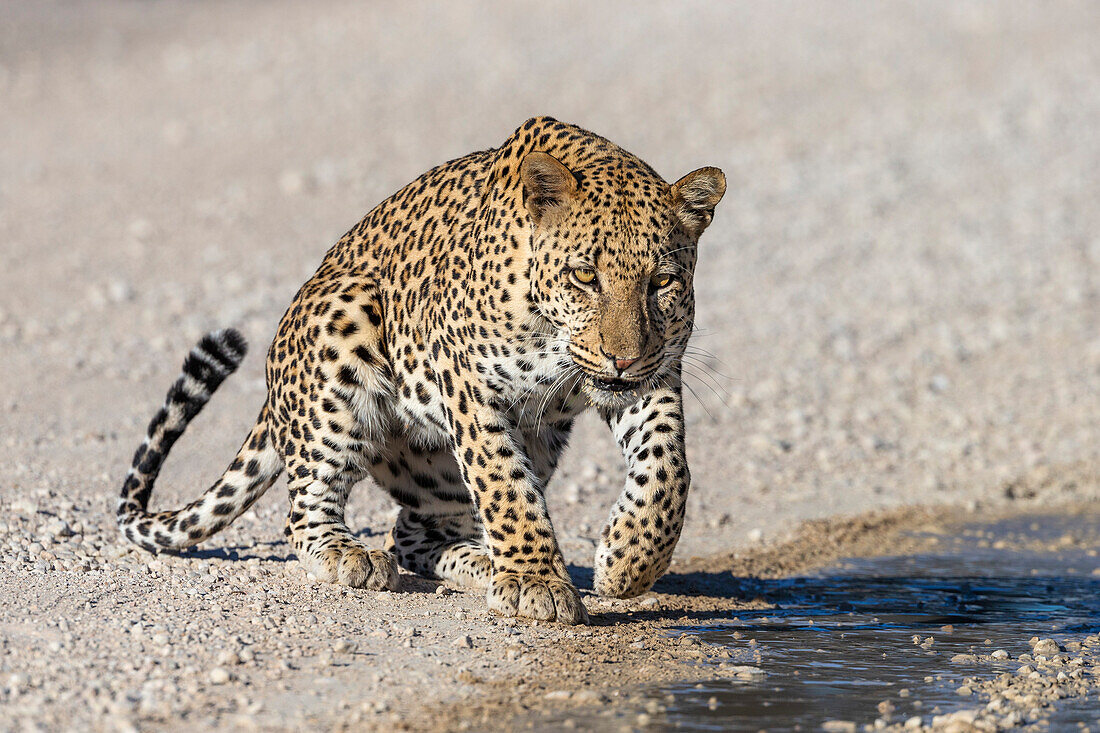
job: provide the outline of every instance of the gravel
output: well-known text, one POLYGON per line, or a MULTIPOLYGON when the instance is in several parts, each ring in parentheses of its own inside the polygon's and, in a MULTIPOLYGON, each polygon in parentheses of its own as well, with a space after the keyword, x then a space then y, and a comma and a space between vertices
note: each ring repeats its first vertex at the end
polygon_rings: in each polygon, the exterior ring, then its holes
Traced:
POLYGON ((967 707, 948 714, 934 715, 918 724, 907 721, 886 726, 887 730, 984 731, 1002 730, 1024 725, 1047 728, 1051 726, 1050 717, 1059 701, 1070 699, 1081 701, 1093 699, 1100 689, 1100 635, 1089 635, 1076 638, 1069 637, 1060 645, 1056 640, 1032 638, 1029 643, 1033 650, 1039 648, 1051 655, 1035 655, 1031 663, 1023 665, 1014 671, 1004 671, 1003 662, 1010 657, 1005 650, 997 650, 988 655, 976 655, 976 662, 990 664, 990 672, 966 678, 956 692, 963 698, 976 697, 984 701, 980 707, 967 707))

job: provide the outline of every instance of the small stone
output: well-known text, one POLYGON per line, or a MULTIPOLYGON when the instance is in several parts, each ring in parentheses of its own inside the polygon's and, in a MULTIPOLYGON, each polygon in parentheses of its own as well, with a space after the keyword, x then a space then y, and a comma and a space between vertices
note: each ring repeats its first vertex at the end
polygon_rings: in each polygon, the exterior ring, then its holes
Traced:
POLYGON ((209 677, 211 683, 215 685, 220 685, 228 683, 231 678, 229 671, 222 667, 217 667, 210 672, 209 677))
POLYGON ((969 696, 973 694, 972 688, 968 685, 963 685, 956 689, 956 694, 960 696, 969 696))
POLYGON ((744 665, 735 665, 720 668, 723 672, 738 679, 751 680, 758 679, 767 675, 763 670, 757 667, 744 665))
POLYGON ((1059 652, 1059 646, 1055 640, 1047 638, 1039 640, 1033 645, 1033 654, 1042 655, 1048 657, 1052 657, 1059 652))
POLYGON ((458 636, 453 640, 452 645, 459 648, 469 649, 473 648, 473 642, 470 636, 466 635, 458 636))
POLYGON ((115 279, 108 283, 107 290, 108 299, 113 303, 117 304, 129 301, 133 299, 135 294, 132 286, 123 280, 115 279))
POLYGON ((353 641, 348 639, 340 639, 335 642, 333 646, 333 651, 337 653, 354 653, 357 648, 357 644, 353 641))
POLYGON ((854 721, 840 720, 826 720, 821 724, 821 729, 827 733, 855 733, 857 730, 857 725, 854 721))
POLYGON ((51 536, 56 538, 73 536, 74 532, 67 523, 59 518, 56 518, 46 525, 46 532, 51 536))
POLYGON ((241 659, 237 652, 233 650, 224 650, 218 657, 218 664, 225 666, 233 666, 241 664, 241 659))
POLYGON ((1034 668, 1029 665, 1025 664, 1019 668, 1016 672, 1017 676, 1024 676, 1029 675, 1034 672, 1034 668))
POLYGON ((999 649, 992 652, 991 657, 997 660, 1006 660, 1010 656, 1007 651, 1002 649, 999 649))
POLYGON ((918 729, 922 727, 922 718, 919 716, 912 716, 905 721, 904 726, 907 729, 918 729))

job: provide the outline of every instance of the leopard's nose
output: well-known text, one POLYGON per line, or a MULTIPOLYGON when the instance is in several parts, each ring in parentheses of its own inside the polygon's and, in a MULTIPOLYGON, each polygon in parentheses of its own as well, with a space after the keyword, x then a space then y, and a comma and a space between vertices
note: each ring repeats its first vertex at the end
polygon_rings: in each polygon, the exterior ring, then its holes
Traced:
POLYGON ((639 359, 637 357, 631 357, 625 358, 619 357, 615 357, 614 362, 616 369, 620 374, 623 372, 639 359))

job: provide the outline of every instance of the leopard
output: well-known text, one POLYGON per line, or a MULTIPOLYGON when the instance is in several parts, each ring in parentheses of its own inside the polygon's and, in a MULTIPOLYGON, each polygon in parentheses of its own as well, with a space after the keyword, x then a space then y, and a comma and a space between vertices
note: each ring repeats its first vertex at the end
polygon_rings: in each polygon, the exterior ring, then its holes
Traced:
POLYGON ((528 119, 499 147, 475 152, 436 166, 380 203, 333 245, 283 315, 266 356, 266 398, 241 448, 221 476, 200 497, 175 510, 149 511, 151 492, 170 448, 248 351, 244 336, 232 327, 207 334, 191 350, 132 460, 117 506, 117 523, 125 539, 151 552, 181 552, 219 533, 257 501, 285 470, 290 499, 283 535, 299 563, 316 580, 369 590, 398 590, 404 571, 484 593, 488 610, 502 616, 575 625, 589 622, 588 612, 565 562, 548 512, 545 493, 579 414, 594 409, 610 429, 626 463, 624 485, 599 536, 592 576, 593 590, 604 597, 627 598, 645 593, 666 572, 682 530, 690 481, 686 452, 681 362, 695 323, 694 280, 698 243, 727 187, 719 167, 699 167, 670 185, 644 161, 594 132, 545 116, 528 119), (365 479, 387 492, 398 507, 381 549, 370 545, 345 522, 345 507, 352 487, 365 479))

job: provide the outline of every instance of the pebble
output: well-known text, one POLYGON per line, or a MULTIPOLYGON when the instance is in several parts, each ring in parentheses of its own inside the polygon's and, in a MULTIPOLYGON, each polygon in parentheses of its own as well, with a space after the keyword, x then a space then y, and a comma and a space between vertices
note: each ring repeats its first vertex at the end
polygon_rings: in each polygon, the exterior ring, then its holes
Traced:
POLYGON ((224 667, 215 667, 209 674, 210 682, 215 685, 220 685, 228 683, 231 678, 230 673, 224 667))
POLYGON ((745 665, 727 665, 723 664, 718 667, 725 674, 740 679, 750 680, 762 678, 766 676, 766 672, 762 669, 758 667, 745 665))
POLYGON ((45 530, 50 536, 59 538, 72 537, 74 533, 69 524, 59 518, 55 518, 45 526, 45 530))
POLYGON ((218 664, 225 666, 233 666, 241 664, 242 660, 236 651, 232 650, 227 650, 218 655, 218 664))
POLYGON ((458 637, 457 637, 452 641, 452 645, 459 648, 464 648, 468 649, 473 648, 473 641, 471 637, 467 635, 463 635, 458 637))
POLYGON ((858 728, 856 722, 845 720, 826 720, 821 725, 821 729, 827 733, 855 733, 858 728))

